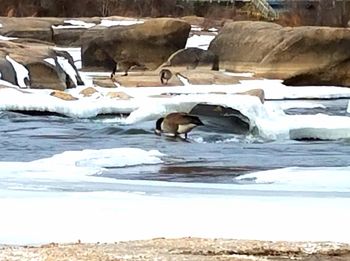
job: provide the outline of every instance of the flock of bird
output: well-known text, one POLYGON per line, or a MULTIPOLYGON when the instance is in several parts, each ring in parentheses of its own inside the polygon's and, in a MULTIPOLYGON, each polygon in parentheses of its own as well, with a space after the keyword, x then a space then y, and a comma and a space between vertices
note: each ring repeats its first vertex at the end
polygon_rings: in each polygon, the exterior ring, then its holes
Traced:
MULTIPOLYGON (((127 76, 129 71, 133 68, 137 66, 142 66, 141 64, 136 61, 128 60, 121 60, 123 61, 119 61, 114 67, 110 77, 113 79, 117 71, 121 71, 125 73, 121 76, 127 76)), ((161 69, 159 73, 160 79, 161 84, 166 85, 167 85, 169 80, 171 79, 173 75, 171 71, 168 69, 165 68, 161 69)))

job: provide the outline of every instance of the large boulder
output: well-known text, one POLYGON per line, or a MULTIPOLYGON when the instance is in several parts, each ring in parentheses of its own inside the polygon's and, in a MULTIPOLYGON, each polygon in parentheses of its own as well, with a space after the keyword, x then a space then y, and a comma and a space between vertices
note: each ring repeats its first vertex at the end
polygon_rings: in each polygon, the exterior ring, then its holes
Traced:
POLYGON ((179 67, 184 67, 188 69, 205 68, 209 69, 218 70, 218 60, 217 56, 211 51, 205 50, 195 47, 192 47, 184 49, 180 49, 170 56, 164 66, 179 67))
POLYGON ((246 22, 232 22, 225 25, 218 35, 211 43, 209 49, 213 52, 218 55, 220 68, 234 71, 247 71, 252 72, 261 77, 284 79, 286 83, 297 85, 305 84, 306 85, 339 85, 350 86, 350 74, 348 72, 350 61, 350 30, 343 28, 317 27, 283 27, 273 23, 244 21, 246 22))
POLYGON ((16 72, 13 67, 11 63, 4 57, 0 57, 0 79, 4 80, 13 84, 16 83, 16 72))
POLYGON ((110 27, 103 30, 94 30, 93 33, 87 32, 83 35, 82 44, 82 61, 83 67, 101 67, 105 69, 112 70, 116 62, 123 60, 128 60, 137 61, 141 64, 150 69, 155 69, 160 65, 165 62, 170 55, 176 51, 185 47, 186 43, 191 27, 188 23, 178 19, 166 18, 150 19, 144 23, 121 27, 110 27))
POLYGON ((54 43, 58 45, 75 46, 80 46, 80 38, 88 29, 83 26, 79 26, 79 23, 83 24, 83 22, 90 23, 90 26, 100 23, 101 19, 96 17, 88 18, 80 18, 72 19, 48 17, 24 17, 20 18, 16 17, 0 17, 0 35, 11 37, 17 37, 25 39, 32 39, 54 43))
POLYGON ((17 85, 23 88, 44 89, 64 90, 67 88, 73 88, 83 83, 71 57, 67 52, 61 51, 57 51, 50 46, 39 43, 31 43, 24 44, 7 41, 0 41, 0 68, 1 78, 15 85, 17 85))
POLYGON ((52 25, 59 24, 63 23, 63 18, 42 18, 28 17, 24 18, 6 17, 0 17, 0 23, 2 26, 0 29, 0 34, 9 37, 30 38, 50 42, 52 42, 53 38, 52 29, 51 30, 52 25))

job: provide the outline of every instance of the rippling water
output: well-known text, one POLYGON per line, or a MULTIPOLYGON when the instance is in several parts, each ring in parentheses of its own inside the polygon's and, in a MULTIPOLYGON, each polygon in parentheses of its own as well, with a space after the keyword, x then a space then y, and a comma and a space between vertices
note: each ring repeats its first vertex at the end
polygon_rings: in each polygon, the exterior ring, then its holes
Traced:
MULTIPOLYGON (((153 134, 154 122, 150 121, 132 125, 125 125, 118 123, 118 118, 109 117, 90 119, 77 119, 55 116, 33 116, 12 112, 0 112, 0 149, 1 161, 31 161, 52 156, 65 151, 89 149, 100 149, 126 147, 139 148, 147 150, 156 149, 167 155, 166 162, 162 167, 155 172, 153 168, 130 167, 123 169, 116 169, 110 168, 103 174, 112 178, 175 181, 214 183, 232 183, 235 176, 254 171, 295 166, 321 167, 350 166, 350 158, 348 154, 350 144, 349 140, 325 141, 264 140, 254 135, 243 136, 222 132, 214 132, 208 127, 195 129, 190 135, 190 143, 157 136, 153 134)), ((330 115, 345 115, 348 100, 339 100, 321 101, 328 109, 317 108, 309 109, 290 109, 285 112, 289 114, 314 114, 327 111, 330 115)))

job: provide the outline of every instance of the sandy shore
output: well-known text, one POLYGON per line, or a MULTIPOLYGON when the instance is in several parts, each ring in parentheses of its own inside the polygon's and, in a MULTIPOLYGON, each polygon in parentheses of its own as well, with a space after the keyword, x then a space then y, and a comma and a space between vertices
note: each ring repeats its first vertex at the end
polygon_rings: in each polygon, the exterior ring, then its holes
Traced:
POLYGON ((350 260, 350 245, 330 242, 279 242, 212 239, 189 238, 173 239, 168 239, 161 238, 157 239, 138 241, 119 242, 112 244, 103 244, 99 243, 93 244, 78 243, 70 244, 59 244, 53 243, 36 247, 30 246, 10 246, 4 245, 0 246, 0 261, 31 260, 39 261, 43 260, 48 261, 64 261, 87 260, 91 261, 146 260, 192 260, 199 261, 214 260, 229 261, 248 260, 269 260, 280 261, 284 260, 331 261, 341 261, 350 260))

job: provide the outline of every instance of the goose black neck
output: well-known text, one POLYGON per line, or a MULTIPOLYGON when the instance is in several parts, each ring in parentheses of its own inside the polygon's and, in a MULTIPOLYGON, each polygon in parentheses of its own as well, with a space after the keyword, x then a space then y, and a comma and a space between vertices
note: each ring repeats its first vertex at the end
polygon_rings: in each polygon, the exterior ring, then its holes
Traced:
POLYGON ((161 118, 159 118, 156 122, 156 130, 161 131, 161 125, 164 119, 163 117, 161 118))

